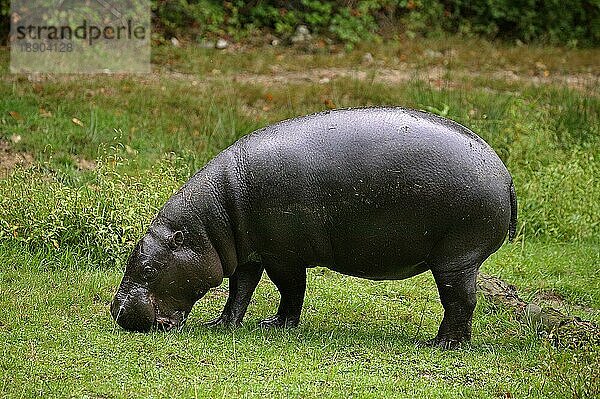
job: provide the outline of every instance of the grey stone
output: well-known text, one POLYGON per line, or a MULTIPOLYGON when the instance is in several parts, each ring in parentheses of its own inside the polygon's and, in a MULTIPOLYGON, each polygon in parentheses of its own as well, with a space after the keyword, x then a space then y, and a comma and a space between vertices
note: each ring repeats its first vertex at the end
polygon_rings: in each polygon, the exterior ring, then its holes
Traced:
POLYGON ((216 43, 215 48, 218 49, 223 49, 227 48, 229 44, 225 39, 219 38, 216 43))

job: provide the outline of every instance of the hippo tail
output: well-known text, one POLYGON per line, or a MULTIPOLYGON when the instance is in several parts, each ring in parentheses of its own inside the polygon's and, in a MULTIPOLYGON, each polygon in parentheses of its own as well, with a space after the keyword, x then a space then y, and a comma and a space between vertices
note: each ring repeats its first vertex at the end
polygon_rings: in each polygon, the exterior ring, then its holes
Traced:
POLYGON ((516 235, 517 219, 517 199, 514 184, 511 179, 510 192, 510 214, 509 233, 508 231, 509 237, 508 236, 509 243, 513 241, 516 235))

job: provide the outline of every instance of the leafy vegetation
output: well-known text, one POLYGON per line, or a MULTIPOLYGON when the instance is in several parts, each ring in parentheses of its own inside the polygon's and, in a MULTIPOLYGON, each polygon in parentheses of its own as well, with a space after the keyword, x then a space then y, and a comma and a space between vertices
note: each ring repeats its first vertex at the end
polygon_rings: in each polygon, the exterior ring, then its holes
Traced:
MULTIPOLYGON (((575 46, 597 46, 600 42, 600 3, 596 0, 549 1, 529 0, 516 3, 510 0, 437 0, 433 1, 415 0, 305 0, 293 1, 275 0, 269 1, 247 0, 218 1, 212 0, 152 0, 155 29, 164 37, 188 37, 197 41, 224 36, 238 40, 252 40, 270 33, 287 41, 299 25, 305 25, 321 38, 327 38, 344 43, 350 48, 360 42, 371 41, 400 34, 412 39, 417 35, 438 37, 447 33, 469 36, 479 36, 489 39, 519 40, 525 42, 539 42, 575 46)), ((9 0, 0 0, 0 37, 3 43, 9 32, 9 0)))
POLYGON ((595 0, 579 0, 568 2, 530 0, 518 3, 508 0, 439 0, 433 1, 411 0, 350 0, 250 1, 236 0, 222 3, 210 0, 180 0, 176 2, 155 0, 154 4, 158 25, 163 27, 168 35, 184 35, 188 33, 200 38, 209 35, 228 35, 237 39, 254 34, 258 30, 268 30, 287 40, 298 26, 304 23, 312 32, 350 44, 375 38, 380 34, 405 33, 410 37, 419 34, 428 36, 439 35, 443 32, 471 35, 481 35, 487 38, 518 39, 526 42, 537 41, 575 45, 597 45, 600 41, 600 3, 595 0))

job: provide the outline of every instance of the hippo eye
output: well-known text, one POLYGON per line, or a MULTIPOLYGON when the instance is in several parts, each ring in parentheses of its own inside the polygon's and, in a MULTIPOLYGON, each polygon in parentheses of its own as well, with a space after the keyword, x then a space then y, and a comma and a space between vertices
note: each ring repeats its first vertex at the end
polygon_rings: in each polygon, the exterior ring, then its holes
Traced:
POLYGON ((157 273, 157 270, 151 266, 145 266, 143 269, 143 277, 147 280, 151 280, 156 277, 157 273))

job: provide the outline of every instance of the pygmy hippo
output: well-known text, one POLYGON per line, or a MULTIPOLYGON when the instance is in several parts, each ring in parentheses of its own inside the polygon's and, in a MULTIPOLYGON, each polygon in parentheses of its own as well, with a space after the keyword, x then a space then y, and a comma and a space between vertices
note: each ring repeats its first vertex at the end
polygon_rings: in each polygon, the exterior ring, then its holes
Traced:
POLYGON ((501 246, 508 231, 510 241, 514 238, 518 207, 511 175, 494 151, 476 134, 456 122, 424 112, 400 108, 362 108, 327 111, 279 122, 241 138, 209 162, 166 202, 130 255, 123 279, 110 308, 115 321, 127 330, 145 332, 155 328, 166 330, 183 325, 195 302, 211 288, 219 286, 225 277, 229 279, 229 296, 221 315, 209 325, 239 326, 264 269, 282 295, 277 314, 260 322, 261 327, 293 327, 299 323, 306 285, 306 268, 320 265, 347 275, 376 280, 399 280, 432 270, 445 313, 436 337, 429 343, 443 347, 454 347, 471 338, 472 315, 476 304, 476 278, 480 264, 501 246))

